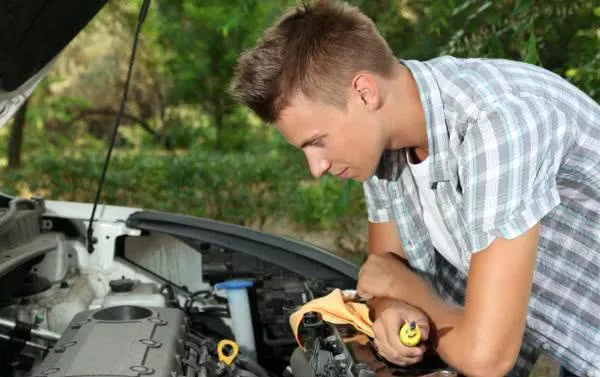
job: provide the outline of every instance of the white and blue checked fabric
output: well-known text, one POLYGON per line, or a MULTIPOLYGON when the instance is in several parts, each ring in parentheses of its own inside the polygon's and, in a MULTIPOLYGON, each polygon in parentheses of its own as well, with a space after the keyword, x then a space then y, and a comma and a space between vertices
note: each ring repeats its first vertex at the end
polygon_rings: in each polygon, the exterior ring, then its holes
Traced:
POLYGON ((412 73, 417 83, 426 118, 430 165, 430 183, 460 255, 461 265, 453 267, 434 249, 423 220, 416 184, 406 164, 406 153, 402 150, 385 150, 376 174, 363 184, 371 222, 396 222, 407 259, 414 269, 432 281, 440 294, 453 303, 463 304, 466 278, 471 254, 484 249, 496 238, 514 239, 540 221, 541 229, 533 287, 528 310, 527 327, 519 359, 510 376, 527 376, 541 351, 547 353, 577 375, 600 377, 600 106, 575 87, 551 72, 532 65, 499 59, 464 59, 442 57, 425 62, 401 61, 412 73))

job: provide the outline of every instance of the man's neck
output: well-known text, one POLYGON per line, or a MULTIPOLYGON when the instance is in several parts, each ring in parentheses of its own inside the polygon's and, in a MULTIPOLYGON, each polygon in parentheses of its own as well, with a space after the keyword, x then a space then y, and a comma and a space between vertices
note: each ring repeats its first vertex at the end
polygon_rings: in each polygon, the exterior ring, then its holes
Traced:
POLYGON ((389 149, 416 148, 420 150, 419 155, 423 156, 422 151, 426 153, 428 146, 426 123, 424 112, 420 100, 417 84, 409 70, 403 65, 398 62, 397 71, 392 80, 388 81, 389 90, 385 100, 383 116, 384 116, 383 122, 388 126, 388 141, 385 147, 389 149))

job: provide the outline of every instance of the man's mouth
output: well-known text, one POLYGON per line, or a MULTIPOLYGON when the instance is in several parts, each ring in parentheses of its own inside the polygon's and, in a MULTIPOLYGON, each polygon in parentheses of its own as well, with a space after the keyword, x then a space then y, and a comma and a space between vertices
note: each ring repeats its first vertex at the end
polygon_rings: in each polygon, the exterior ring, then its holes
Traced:
POLYGON ((340 178, 344 179, 348 177, 346 176, 348 171, 348 168, 346 168, 344 169, 340 172, 336 174, 335 175, 340 178))

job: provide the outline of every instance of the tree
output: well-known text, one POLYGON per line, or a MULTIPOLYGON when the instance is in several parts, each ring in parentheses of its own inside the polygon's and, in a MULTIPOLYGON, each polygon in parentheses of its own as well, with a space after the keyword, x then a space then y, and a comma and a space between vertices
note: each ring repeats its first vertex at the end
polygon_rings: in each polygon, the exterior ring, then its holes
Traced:
POLYGON ((208 115, 215 130, 215 149, 222 149, 224 145, 223 140, 227 135, 240 134, 235 130, 228 132, 227 126, 233 127, 230 117, 234 115, 236 107, 227 92, 227 88, 233 74, 233 70, 239 54, 247 47, 251 45, 262 31, 289 1, 234 0, 226 2, 215 1, 175 0, 164 0, 159 3, 156 12, 156 24, 159 43, 163 52, 164 74, 169 78, 171 87, 167 101, 170 105, 186 104, 199 107, 202 112, 208 115))
POLYGON ((600 97, 600 37, 598 33, 600 10, 593 0, 553 1, 514 0, 500 1, 486 1, 476 0, 454 1, 440 0, 428 1, 421 0, 411 2, 420 18, 416 29, 415 40, 432 40, 437 47, 436 56, 448 54, 463 57, 487 57, 512 59, 542 66, 570 80, 598 101, 600 97))

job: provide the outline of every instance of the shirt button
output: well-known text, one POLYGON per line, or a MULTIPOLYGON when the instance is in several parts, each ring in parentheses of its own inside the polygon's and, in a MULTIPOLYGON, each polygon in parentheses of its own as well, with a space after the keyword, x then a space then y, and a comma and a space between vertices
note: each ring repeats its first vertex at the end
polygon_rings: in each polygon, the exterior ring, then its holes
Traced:
POLYGON ((550 348, 550 347, 549 343, 543 343, 542 345, 542 349, 545 350, 549 350, 550 348))
POLYGON ((588 370, 586 374, 587 376, 588 377, 597 377, 598 375, 595 370, 589 369, 591 370, 588 370))

